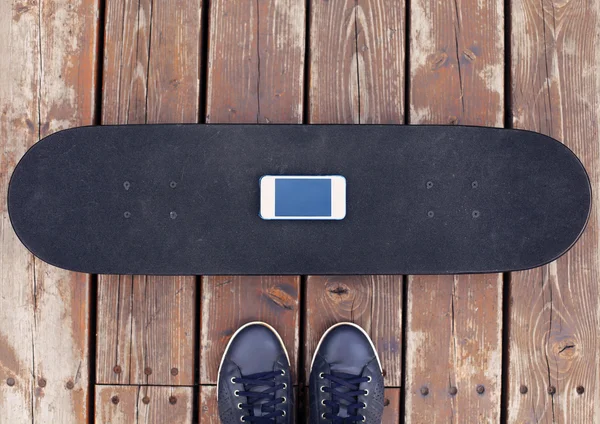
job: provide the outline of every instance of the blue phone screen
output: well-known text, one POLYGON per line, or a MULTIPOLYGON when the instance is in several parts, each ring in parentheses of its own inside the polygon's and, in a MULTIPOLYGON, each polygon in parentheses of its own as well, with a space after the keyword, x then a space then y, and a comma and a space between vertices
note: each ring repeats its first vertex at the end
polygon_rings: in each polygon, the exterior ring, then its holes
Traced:
POLYGON ((321 179, 275 179, 275 216, 281 217, 292 216, 312 217, 331 216, 332 211, 331 196, 331 180, 326 178, 321 179))

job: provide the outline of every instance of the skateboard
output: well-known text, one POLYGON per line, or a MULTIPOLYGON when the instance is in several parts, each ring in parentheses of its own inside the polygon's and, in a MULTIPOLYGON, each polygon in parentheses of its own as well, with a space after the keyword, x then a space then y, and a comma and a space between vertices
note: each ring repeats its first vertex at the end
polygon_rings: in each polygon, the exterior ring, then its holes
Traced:
POLYGON ((84 127, 57 132, 36 143, 17 164, 9 184, 8 205, 11 222, 22 243, 37 257, 60 268, 89 273, 179 275, 212 274, 436 274, 504 272, 538 267, 558 258, 574 245, 586 226, 591 206, 591 184, 582 163, 566 146, 548 136, 526 131, 464 126, 218 125, 128 125, 84 127), (260 212, 262 203, 261 182, 265 176, 299 179, 333 175, 344 180, 344 215, 335 219, 264 219, 260 212))

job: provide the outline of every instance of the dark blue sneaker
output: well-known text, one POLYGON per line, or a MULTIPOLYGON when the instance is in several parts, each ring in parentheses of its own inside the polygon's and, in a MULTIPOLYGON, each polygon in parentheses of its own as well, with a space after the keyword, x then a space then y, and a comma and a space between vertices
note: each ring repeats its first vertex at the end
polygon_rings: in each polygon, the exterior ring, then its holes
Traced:
POLYGON ((310 375, 310 424, 339 423, 358 423, 381 424, 384 405, 384 385, 381 365, 372 341, 362 328, 352 323, 340 323, 330 328, 323 336, 314 355, 310 375))
POLYGON ((271 424, 287 424, 293 422, 293 389, 291 379, 289 358, 280 336, 274 329, 265 323, 255 322, 243 326, 234 334, 225 351, 219 370, 217 394, 220 419, 223 424, 237 424, 241 422, 271 424))

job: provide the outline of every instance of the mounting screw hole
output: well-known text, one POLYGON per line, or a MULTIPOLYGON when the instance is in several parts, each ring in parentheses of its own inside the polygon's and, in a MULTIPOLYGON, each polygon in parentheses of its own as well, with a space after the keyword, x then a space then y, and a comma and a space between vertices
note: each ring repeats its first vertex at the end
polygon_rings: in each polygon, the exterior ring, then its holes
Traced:
POLYGON ((434 217, 434 213, 433 211, 429 211, 428 210, 427 215, 429 218, 433 218, 434 217))
POLYGON ((128 219, 129 218, 131 217, 131 213, 129 211, 125 211, 123 215, 124 215, 124 217, 128 219))
POLYGON ((427 189, 429 189, 433 188, 434 184, 432 181, 428 181, 426 184, 427 189))
POLYGON ((474 210, 472 213, 472 217, 476 219, 480 217, 480 212, 478 210, 474 210))
POLYGON ((171 188, 175 188, 177 185, 178 184, 174 181, 171 181, 169 185, 170 185, 171 188))
POLYGON ((125 190, 129 190, 131 186, 130 182, 129 181, 125 181, 123 184, 123 186, 125 190))
POLYGON ((170 212, 170 218, 172 219, 176 219, 177 217, 177 213, 175 211, 171 211, 173 212, 170 212))
POLYGON ((472 184, 472 188, 474 189, 478 188, 478 183, 477 181, 473 181, 472 184))

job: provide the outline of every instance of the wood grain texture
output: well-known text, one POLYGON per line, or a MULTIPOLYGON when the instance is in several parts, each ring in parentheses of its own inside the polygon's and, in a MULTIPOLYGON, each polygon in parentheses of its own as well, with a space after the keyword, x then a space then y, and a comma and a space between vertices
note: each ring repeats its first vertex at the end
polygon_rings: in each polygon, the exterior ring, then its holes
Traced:
MULTIPOLYGON (((509 373, 508 378, 508 421, 534 423, 597 423, 600 416, 600 343, 600 289, 598 219, 599 210, 596 196, 586 232, 570 252, 557 261, 543 268, 513 274, 510 289, 509 373)), ((599 129, 600 99, 600 3, 577 0, 565 1, 540 1, 523 0, 514 2, 512 8, 511 59, 513 120, 514 127, 533 130, 548 134, 564 142, 581 158, 590 175, 593 190, 600 190, 599 129)))
POLYGON ((217 398, 217 386, 201 386, 199 401, 199 422, 202 424, 221 424, 219 417, 217 398))
POLYGON ((310 368, 314 352, 322 336, 328 328, 339 322, 353 322, 361 326, 371 337, 375 345, 384 369, 386 386, 395 387, 401 386, 401 360, 402 298, 402 276, 309 276, 306 285, 305 335, 304 344, 305 348, 304 381, 308 382, 310 368))
MULTIPOLYGON (((483 275, 479 276, 425 276, 411 277, 407 288, 406 385, 406 422, 497 422, 500 416, 502 337, 502 275, 483 275), (483 393, 477 393, 477 386, 482 386, 483 393), (451 395, 452 387, 458 392, 451 395)), ((504 13, 502 1, 483 2, 474 0, 447 2, 416 0, 411 5, 409 123, 414 124, 465 124, 491 126, 502 126, 504 117, 504 13)))
MULTIPOLYGON (((249 2, 233 2, 222 0, 213 0, 210 9, 210 29, 206 121, 212 123, 298 123, 302 121, 304 69, 305 3, 292 0, 260 0, 249 2)), ((300 278, 295 276, 249 277, 224 276, 202 278, 202 312, 200 378, 201 384, 215 384, 219 365, 227 342, 240 325, 256 320, 265 321, 274 327, 282 337, 292 360, 293 379, 297 381, 297 354, 299 347, 300 312, 299 308, 300 278)))
POLYGON ((96 402, 95 422, 99 424, 162 424, 166 423, 181 424, 191 424, 193 415, 193 389, 189 387, 147 386, 96 386, 95 404, 96 402))
POLYGON ((207 103, 207 123, 301 123, 304 73, 305 19, 305 3, 297 0, 261 0, 242 2, 213 0, 210 9, 210 26, 207 103))
MULTIPOLYGON (((396 0, 326 2, 315 0, 311 2, 309 123, 403 123, 405 7, 404 1, 396 0)), ((386 386, 401 386, 402 276, 308 276, 306 288, 306 312, 304 381, 307 381, 312 357, 319 340, 328 327, 340 321, 352 321, 362 326, 374 340, 386 372, 386 386)))
POLYGON ((6 194, 12 170, 25 151, 40 138, 62 129, 93 123, 95 104, 96 59, 98 39, 98 6, 96 1, 80 0, 57 0, 52 2, 14 1, 0 3, 0 121, 0 423, 85 423, 89 408, 89 315, 90 293, 88 276, 60 270, 35 259, 18 240, 11 227, 6 206, 6 194))
POLYGON ((416 0, 411 4, 410 63, 409 123, 414 124, 458 124, 502 127, 504 118, 503 110, 504 94, 504 2, 500 0, 487 1, 473 0, 440 1, 428 0, 416 0))
POLYGON ((333 1, 311 0, 311 5, 309 118, 311 123, 372 123, 389 124, 402 123, 404 119, 404 68, 405 6, 403 0, 347 0, 333 1))
MULTIPOLYGON (((174 0, 155 2, 148 0, 128 1, 107 0, 106 17, 103 87, 102 124, 163 123, 197 123, 199 111, 199 64, 201 0, 174 0)), ((193 277, 135 277, 99 276, 98 288, 97 382, 105 383, 192 385, 194 372, 194 301, 195 283, 193 277)))
POLYGON ((401 388, 386 388, 384 395, 385 396, 384 403, 384 410, 382 418, 382 424, 400 424, 400 398, 401 388))
POLYGON ((194 369, 193 344, 194 340, 194 320, 195 282, 193 278, 185 277, 133 276, 102 276, 98 286, 97 363, 97 380, 111 384, 159 384, 184 385, 193 383, 194 369))
POLYGON ((501 381, 501 364, 502 276, 498 274, 490 275, 411 277, 409 281, 407 305, 406 400, 406 421, 415 423, 436 422, 499 422, 501 381), (483 388, 482 394, 477 391, 478 385, 483 388))
POLYGON ((297 361, 299 345, 300 278, 296 276, 208 276, 202 278, 202 305, 200 363, 200 384, 216 384, 219 365, 227 344, 231 337, 240 326, 252 321, 263 321, 274 327, 281 337, 287 349, 292 364, 293 382, 297 382, 297 361))

